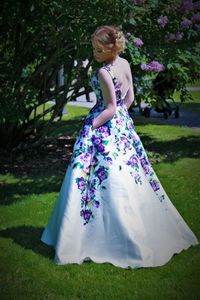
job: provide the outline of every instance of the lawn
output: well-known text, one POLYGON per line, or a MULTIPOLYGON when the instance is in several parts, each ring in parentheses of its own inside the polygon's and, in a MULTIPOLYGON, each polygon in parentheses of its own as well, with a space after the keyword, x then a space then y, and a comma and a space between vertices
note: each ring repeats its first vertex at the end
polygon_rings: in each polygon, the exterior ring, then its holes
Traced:
MULTIPOLYGON (((1 188, 0 225, 0 241, 1 245, 0 252, 1 258, 0 262, 1 274, 1 299, 18 300, 28 299, 43 300, 108 300, 137 300, 150 299, 155 300, 200 299, 200 249, 199 245, 188 249, 175 256, 165 265, 160 267, 129 270, 116 267, 110 264, 96 264, 92 262, 87 262, 80 265, 75 264, 60 266, 55 265, 53 261, 54 252, 51 248, 40 242, 40 237, 49 217, 60 188, 63 176, 47 171, 43 174, 20 174, 9 173, 0 175, 1 188)), ((154 162, 153 166, 170 199, 200 241, 200 186, 199 182, 200 174, 200 131, 184 127, 179 127, 166 125, 142 124, 137 120, 135 124, 137 130, 150 157, 154 162)), ((87 114, 89 109, 67 106, 69 114, 65 116, 60 130, 55 124, 54 137, 60 133, 76 135, 81 125, 83 117, 87 114)))

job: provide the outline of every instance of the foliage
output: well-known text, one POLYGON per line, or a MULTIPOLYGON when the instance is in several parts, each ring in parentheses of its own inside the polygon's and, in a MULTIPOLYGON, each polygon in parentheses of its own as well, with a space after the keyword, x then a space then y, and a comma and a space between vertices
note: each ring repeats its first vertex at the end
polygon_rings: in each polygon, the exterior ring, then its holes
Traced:
POLYGON ((138 94, 137 101, 139 102, 142 100, 150 101, 157 96, 151 89, 152 88, 151 81, 148 85, 145 80, 147 73, 150 78, 155 78, 160 70, 157 65, 160 63, 164 68, 169 79, 175 82, 174 89, 170 90, 168 97, 172 96, 174 91, 181 90, 181 100, 184 101, 191 98, 186 89, 186 83, 195 81, 200 75, 199 71, 200 63, 200 45, 199 41, 200 19, 200 14, 198 13, 200 9, 200 2, 194 4, 190 1, 185 0, 179 1, 170 0, 162 2, 156 0, 148 1, 128 1, 124 0, 124 13, 127 17, 124 26, 126 28, 127 44, 127 49, 132 61, 133 71, 139 80, 135 82, 136 91, 141 87, 143 92, 138 94), (147 68, 151 62, 154 62, 155 68, 147 68), (148 65, 144 71, 144 64, 148 65))
POLYGON ((41 1, 17 1, 9 0, 1 4, 1 14, 2 12, 1 24, 2 30, 1 51, 3 58, 0 68, 1 77, 0 126, 0 135, 3 147, 11 149, 31 135, 35 138, 32 139, 34 143, 36 139, 34 136, 37 130, 37 140, 40 136, 44 137, 46 133, 62 110, 65 103, 77 96, 73 94, 69 95, 73 90, 75 86, 75 80, 79 71, 76 62, 88 58, 89 62, 86 68, 86 73, 90 66, 92 57, 90 37, 96 26, 102 22, 105 23, 109 18, 111 9, 113 13, 111 22, 116 23, 119 10, 119 1, 115 3, 112 1, 88 1, 80 2, 78 6, 76 1, 51 1, 47 0, 41 1), (32 111, 50 100, 55 100, 55 105, 43 111, 42 113, 31 118, 32 111), (62 65, 65 71, 65 83, 61 86, 56 85, 56 77, 62 65), (51 111, 51 118, 47 124, 41 128, 39 120, 51 111), (105 12, 105 5, 109 10, 105 12))
POLYGON ((97 26, 104 24, 113 24, 119 26, 126 33, 127 41, 127 49, 123 55, 131 62, 134 78, 139 77, 139 82, 135 81, 136 99, 138 103, 142 100, 152 101, 155 96, 151 89, 151 84, 146 84, 145 77, 155 77, 158 71, 159 63, 169 70, 177 79, 176 90, 182 90, 181 97, 182 101, 188 98, 188 94, 185 88, 186 83, 199 77, 199 52, 200 44, 198 40, 199 30, 198 5, 189 10, 179 1, 170 0, 163 2, 155 0, 144 1, 120 0, 101 0, 79 2, 66 0, 60 1, 21 1, 8 0, 1 2, 1 17, 0 22, 2 31, 0 49, 3 58, 0 65, 0 78, 1 82, 0 95, 0 132, 1 146, 5 149, 25 148, 32 144, 40 145, 58 117, 62 118, 62 112, 64 104, 85 92, 75 93, 77 85, 82 84, 87 86, 89 81, 89 70, 98 67, 98 63, 93 61, 91 42, 91 35, 97 26), (79 73, 79 65, 87 58, 88 62, 85 68, 85 74, 79 73), (58 73, 64 69, 64 83, 58 85, 58 73), (142 69, 141 65, 151 66, 152 60, 157 71, 142 69), (49 112, 51 117, 47 123, 41 122, 49 112), (49 107, 44 104, 53 99, 55 104, 49 107), (43 111, 37 115, 37 107, 43 105, 43 111), (143 89, 142 93, 137 92, 139 85, 143 89))

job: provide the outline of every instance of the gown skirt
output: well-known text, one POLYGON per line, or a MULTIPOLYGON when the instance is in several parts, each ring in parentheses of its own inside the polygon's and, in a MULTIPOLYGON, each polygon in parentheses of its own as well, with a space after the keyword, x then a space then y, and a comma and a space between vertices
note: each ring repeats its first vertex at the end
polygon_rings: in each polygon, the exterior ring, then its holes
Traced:
POLYGON ((97 102, 86 117, 75 142, 72 156, 66 171, 59 194, 48 222, 41 236, 41 242, 51 246, 55 249, 54 263, 58 265, 75 263, 80 264, 86 261, 92 261, 96 263, 107 263, 124 268, 158 267, 166 264, 174 254, 177 254, 193 245, 198 245, 199 241, 170 200, 149 161, 147 154, 139 137, 135 130, 134 123, 128 112, 124 99, 126 95, 122 96, 119 83, 108 64, 103 67, 108 71, 112 78, 115 89, 117 108, 115 116, 103 125, 96 129, 92 128, 93 119, 105 109, 102 92, 99 83, 97 70, 91 78, 90 83, 97 97, 97 102))

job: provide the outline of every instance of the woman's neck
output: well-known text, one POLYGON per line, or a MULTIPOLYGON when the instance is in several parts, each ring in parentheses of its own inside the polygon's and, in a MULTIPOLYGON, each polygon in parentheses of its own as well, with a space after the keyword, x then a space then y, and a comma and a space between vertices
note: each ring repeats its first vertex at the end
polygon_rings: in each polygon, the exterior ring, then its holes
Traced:
POLYGON ((105 64, 109 64, 114 66, 117 65, 117 64, 119 60, 119 55, 118 55, 113 59, 109 60, 105 62, 105 64))

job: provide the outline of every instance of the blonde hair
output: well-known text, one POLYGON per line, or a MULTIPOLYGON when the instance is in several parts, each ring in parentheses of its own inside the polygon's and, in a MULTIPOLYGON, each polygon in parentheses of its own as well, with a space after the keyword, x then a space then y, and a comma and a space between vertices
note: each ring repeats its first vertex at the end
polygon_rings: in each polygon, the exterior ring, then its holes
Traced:
POLYGON ((102 26, 99 26, 92 35, 91 37, 93 41, 95 41, 107 49, 111 50, 112 54, 114 55, 124 52, 126 46, 125 41, 125 37, 123 33, 118 27, 114 26, 111 26, 106 25, 102 26))

